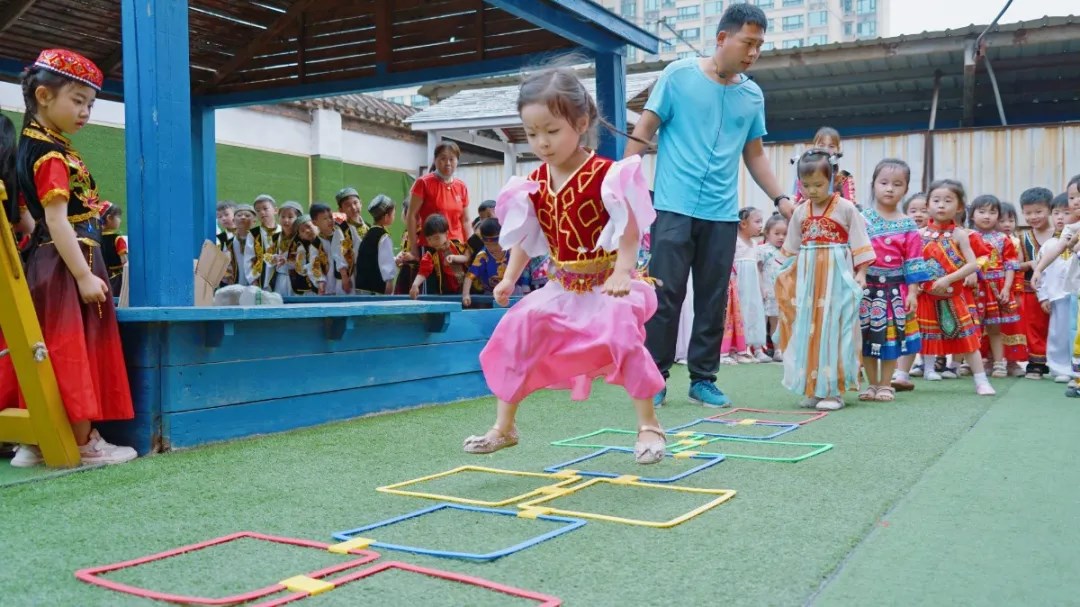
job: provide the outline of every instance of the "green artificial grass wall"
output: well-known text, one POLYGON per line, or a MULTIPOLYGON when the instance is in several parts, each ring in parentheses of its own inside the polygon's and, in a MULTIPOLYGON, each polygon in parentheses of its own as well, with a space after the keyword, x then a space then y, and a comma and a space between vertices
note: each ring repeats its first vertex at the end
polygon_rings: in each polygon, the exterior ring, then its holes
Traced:
MULTIPOLYGON (((375 194, 386 193, 399 205, 414 181, 408 172, 346 163, 340 160, 293 155, 231 145, 217 144, 217 177, 218 199, 249 203, 259 194, 268 193, 275 197, 279 204, 287 200, 299 201, 306 209, 314 201, 324 202, 336 209, 334 194, 347 184, 356 187, 366 204, 375 194)), ((83 157, 93 174, 102 197, 126 209, 127 202, 124 129, 92 124, 85 127, 72 138, 73 144, 83 157)), ((399 216, 391 232, 397 243, 404 228, 403 221, 399 216)), ((4 114, 20 128, 23 114, 4 110, 4 114)), ((120 231, 127 231, 125 222, 120 231)), ((365 221, 369 219, 365 206, 365 221)))

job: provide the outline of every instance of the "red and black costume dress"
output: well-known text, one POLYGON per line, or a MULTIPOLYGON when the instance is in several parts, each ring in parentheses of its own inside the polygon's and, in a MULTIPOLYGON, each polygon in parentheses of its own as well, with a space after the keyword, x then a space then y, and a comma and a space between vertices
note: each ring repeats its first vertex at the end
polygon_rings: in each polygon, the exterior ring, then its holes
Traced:
MULTIPOLYGON (((1046 352, 1050 318, 1048 313, 1043 310, 1031 281, 1033 270, 1027 269, 1023 274, 1020 308, 1022 320, 1026 334, 1028 354, 1027 373, 1049 374, 1050 370, 1047 364, 1046 352)), ((1037 261, 1042 244, 1037 239, 1033 230, 1028 230, 1021 234, 1020 263, 1037 261)))
MULTIPOLYGON (((128 419, 133 417, 132 400, 115 312, 112 293, 101 303, 83 303, 75 279, 57 250, 45 220, 45 207, 50 204, 67 204, 67 220, 75 231, 80 250, 93 274, 108 284, 109 276, 101 246, 102 236, 98 222, 100 205, 95 181, 78 153, 64 136, 32 120, 24 129, 18 146, 17 165, 19 190, 36 224, 26 261, 26 276, 67 415, 71 422, 128 419)), ((7 356, 0 360, 0 408, 23 406, 12 363, 7 356)))
POLYGON ((468 249, 459 242, 450 240, 443 249, 435 249, 427 246, 423 247, 424 252, 419 264, 418 274, 426 279, 427 295, 461 295, 464 273, 464 264, 452 264, 446 259, 452 255, 468 255, 468 249))

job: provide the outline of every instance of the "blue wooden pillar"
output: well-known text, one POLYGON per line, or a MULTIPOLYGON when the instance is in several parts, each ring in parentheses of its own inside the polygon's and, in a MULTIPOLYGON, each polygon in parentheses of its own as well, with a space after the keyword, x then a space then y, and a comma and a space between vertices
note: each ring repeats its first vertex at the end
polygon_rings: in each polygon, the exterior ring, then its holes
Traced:
MULTIPOLYGON (((626 67, 625 56, 620 53, 597 52, 595 56, 596 76, 596 94, 601 116, 622 133, 627 131, 626 110, 626 67)), ((605 128, 601 128, 598 150, 601 155, 618 160, 622 158, 626 140, 624 136, 612 134, 605 128)))
POLYGON ((194 298, 193 259, 191 247, 194 231, 192 210, 193 190, 191 110, 190 97, 188 2, 173 0, 122 0, 122 22, 128 223, 130 234, 130 302, 133 307, 191 306, 194 298))
POLYGON ((192 163, 194 190, 193 209, 193 218, 194 256, 198 256, 205 239, 213 241, 216 231, 216 211, 217 193, 216 170, 216 129, 215 112, 213 108, 195 104, 191 110, 192 140, 192 163))

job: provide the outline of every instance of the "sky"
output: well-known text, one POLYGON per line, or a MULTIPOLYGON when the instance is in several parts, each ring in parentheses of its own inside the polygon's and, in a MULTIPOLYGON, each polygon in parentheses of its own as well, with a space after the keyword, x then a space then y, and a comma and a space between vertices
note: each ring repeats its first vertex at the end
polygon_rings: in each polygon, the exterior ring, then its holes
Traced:
MULTIPOLYGON (((959 28, 974 24, 989 24, 1005 4, 1005 0, 892 0, 889 5, 892 13, 889 36, 959 28), (939 10, 944 6, 947 10, 939 10)), ((1008 23, 1037 19, 1046 15, 1061 16, 1072 14, 1080 16, 1080 3, 1076 0, 1015 0, 999 22, 1008 23)))

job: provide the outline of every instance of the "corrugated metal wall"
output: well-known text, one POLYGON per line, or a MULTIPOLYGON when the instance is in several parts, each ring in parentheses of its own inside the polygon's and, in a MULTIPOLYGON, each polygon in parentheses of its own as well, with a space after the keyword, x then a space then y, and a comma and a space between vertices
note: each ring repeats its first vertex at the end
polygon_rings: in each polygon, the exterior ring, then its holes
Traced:
MULTIPOLYGON (((970 198, 987 192, 1005 200, 1016 201, 1023 190, 1035 186, 1047 187, 1055 192, 1063 191, 1068 179, 1080 172, 1080 122, 1048 126, 995 128, 991 129, 938 131, 934 135, 934 178, 958 178, 967 188, 970 198)), ((864 202, 869 200, 870 180, 875 166, 882 158, 893 157, 904 159, 912 168, 911 192, 921 189, 924 166, 925 133, 844 139, 841 167, 855 175, 857 182, 857 197, 864 202)), ((495 196, 506 179, 501 164, 462 166, 457 173, 469 186, 471 200, 475 202, 495 196)), ((784 190, 793 190, 795 175, 790 159, 806 148, 808 144, 766 144, 767 151, 784 190)), ((771 210, 773 202, 756 186, 743 166, 739 183, 741 203, 771 210)), ((518 173, 524 175, 537 166, 537 162, 519 163, 518 173)), ((647 157, 644 162, 651 179, 655 158, 647 157)))

